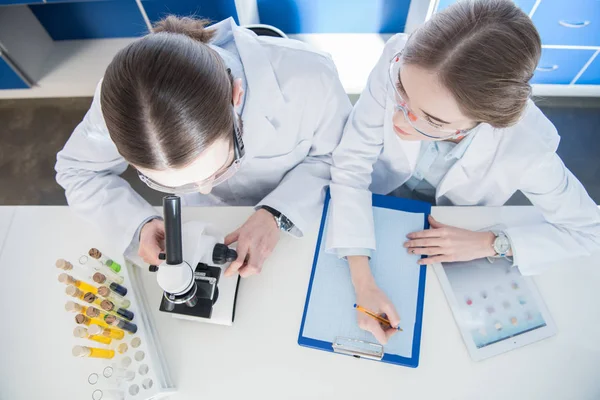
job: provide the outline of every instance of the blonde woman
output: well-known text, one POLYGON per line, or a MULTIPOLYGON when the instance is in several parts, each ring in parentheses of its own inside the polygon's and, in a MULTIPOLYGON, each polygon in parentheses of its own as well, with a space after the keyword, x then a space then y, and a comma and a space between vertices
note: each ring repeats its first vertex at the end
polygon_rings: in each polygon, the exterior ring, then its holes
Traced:
MULTIPOLYGON (((347 123, 342 140, 333 157, 331 194, 332 198, 328 248, 347 258, 358 304, 388 315, 393 325, 399 324, 399 316, 387 297, 377 286, 370 271, 369 256, 376 249, 370 192, 421 199, 440 205, 501 206, 519 189, 542 213, 546 221, 533 225, 511 226, 499 231, 476 232, 445 225, 430 217, 431 229, 410 234, 408 238, 398 237, 399 248, 417 255, 428 255, 420 263, 463 261, 487 257, 510 257, 523 274, 536 274, 550 261, 589 253, 600 248, 600 213, 577 178, 566 168, 556 152, 560 139, 555 128, 530 99, 531 87, 529 83, 541 54, 540 38, 529 17, 510 1, 488 0, 484 1, 461 1, 435 16, 421 27, 407 40, 401 34, 390 39, 347 123)), ((373 319, 358 313, 358 324, 384 344, 396 330, 385 330, 373 319)))

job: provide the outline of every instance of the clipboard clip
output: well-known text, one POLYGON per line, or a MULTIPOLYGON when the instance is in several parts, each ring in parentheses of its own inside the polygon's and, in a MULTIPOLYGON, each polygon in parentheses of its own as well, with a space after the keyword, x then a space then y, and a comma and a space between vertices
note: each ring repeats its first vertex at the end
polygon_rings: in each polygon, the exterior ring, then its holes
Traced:
POLYGON ((382 345, 361 340, 342 337, 336 337, 332 344, 333 352, 353 356, 359 358, 364 358, 379 361, 383 358, 384 353, 382 345))

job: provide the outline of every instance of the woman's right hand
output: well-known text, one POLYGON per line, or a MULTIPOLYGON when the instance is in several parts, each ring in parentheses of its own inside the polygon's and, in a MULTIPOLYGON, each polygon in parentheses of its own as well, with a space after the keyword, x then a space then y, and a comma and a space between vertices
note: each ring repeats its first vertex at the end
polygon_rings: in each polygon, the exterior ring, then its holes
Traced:
POLYGON ((153 219, 145 224, 141 229, 140 238, 140 242, 138 251, 138 255, 146 262, 152 265, 159 265, 163 262, 158 257, 160 252, 164 252, 164 247, 165 233, 164 222, 160 219, 153 219))
POLYGON ((355 289, 356 297, 356 303, 369 310, 379 314, 385 314, 393 327, 384 327, 375 319, 362 312, 357 311, 357 321, 360 328, 367 331, 371 332, 382 345, 386 344, 390 337, 397 332, 397 328, 400 322, 400 318, 394 306, 385 294, 376 284, 370 270, 368 257, 362 256, 349 256, 348 260, 350 268, 352 280, 355 289))

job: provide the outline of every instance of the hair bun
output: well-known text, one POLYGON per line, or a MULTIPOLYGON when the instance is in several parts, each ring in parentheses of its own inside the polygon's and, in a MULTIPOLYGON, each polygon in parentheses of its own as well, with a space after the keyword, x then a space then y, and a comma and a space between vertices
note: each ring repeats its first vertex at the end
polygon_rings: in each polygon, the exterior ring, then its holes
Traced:
POLYGON ((207 30, 206 26, 211 22, 206 19, 196 19, 188 17, 178 17, 170 15, 155 24, 153 28, 153 33, 164 32, 176 34, 181 34, 203 43, 207 43, 214 37, 214 30, 207 30))

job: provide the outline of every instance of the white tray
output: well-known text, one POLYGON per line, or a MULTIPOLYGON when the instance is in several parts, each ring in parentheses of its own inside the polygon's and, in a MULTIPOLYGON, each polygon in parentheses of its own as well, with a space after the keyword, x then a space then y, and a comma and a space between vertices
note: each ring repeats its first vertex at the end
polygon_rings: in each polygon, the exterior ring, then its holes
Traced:
MULTIPOLYGON (((97 378, 97 382, 89 385, 90 398, 103 400, 112 399, 110 391, 122 391, 126 400, 139 400, 160 399, 176 393, 176 391, 168 371, 167 365, 163 354, 155 327, 140 277, 140 268, 122 259, 114 259, 122 265, 120 273, 125 279, 123 284, 128 290, 126 298, 132 302, 129 308, 135 315, 133 321, 139 328, 135 334, 126 333, 123 340, 113 340, 111 344, 107 346, 85 339, 73 338, 73 346, 78 345, 103 348, 110 348, 115 350, 115 357, 109 360, 99 359, 82 359, 80 364, 92 378, 97 378), (106 378, 103 373, 106 367, 123 367, 122 361, 127 357, 131 358, 131 364, 125 369, 135 371, 135 378, 130 381, 123 381, 117 384, 113 378, 106 378), (117 346, 122 343, 128 344, 128 350, 123 354, 117 353, 117 346), (137 348, 131 347, 131 340, 138 336, 141 340, 141 345, 137 348), (142 365, 148 366, 148 372, 142 375, 139 371, 142 365), (135 357, 139 352, 143 352, 144 356, 140 361, 135 357)), ((73 270, 66 272, 77 278, 97 286, 79 266, 83 266, 77 260, 67 258, 74 266, 73 270)), ((65 301, 71 300, 83 305, 89 305, 84 302, 65 296, 65 301)), ((89 257, 84 266, 90 268, 95 261, 89 257)), ((66 330, 75 328, 74 324, 66 330)), ((57 270, 57 274, 64 271, 57 270)))

